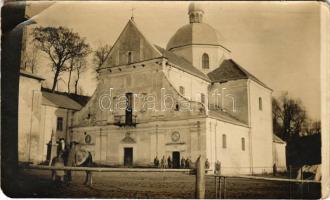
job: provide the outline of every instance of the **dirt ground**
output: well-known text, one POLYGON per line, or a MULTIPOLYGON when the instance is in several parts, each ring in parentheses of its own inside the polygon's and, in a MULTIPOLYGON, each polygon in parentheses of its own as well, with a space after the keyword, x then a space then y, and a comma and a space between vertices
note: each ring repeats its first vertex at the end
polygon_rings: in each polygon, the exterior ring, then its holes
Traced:
MULTIPOLYGON (((85 174, 84 172, 73 172, 73 181, 69 186, 63 185, 57 185, 51 182, 50 171, 25 169, 21 171, 18 177, 17 184, 17 190, 12 193, 11 197, 53 197, 64 198, 68 197, 75 198, 194 198, 195 192, 195 176, 183 173, 163 172, 141 173, 133 172, 127 173, 119 172, 93 173, 93 187, 83 185, 85 174)), ((237 178, 231 178, 226 181, 226 198, 314 198, 320 198, 320 186, 315 184, 305 185, 303 190, 298 191, 298 184, 279 182, 254 180, 237 178)), ((206 176, 206 198, 215 198, 215 186, 214 177, 206 176)))

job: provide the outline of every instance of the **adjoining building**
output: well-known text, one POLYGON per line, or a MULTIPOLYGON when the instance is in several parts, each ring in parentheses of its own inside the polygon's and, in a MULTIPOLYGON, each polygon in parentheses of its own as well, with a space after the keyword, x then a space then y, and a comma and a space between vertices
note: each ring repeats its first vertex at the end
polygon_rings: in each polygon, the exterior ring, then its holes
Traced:
POLYGON ((19 162, 26 162, 41 163, 48 160, 50 155, 49 143, 53 134, 57 140, 61 138, 65 139, 66 141, 70 141, 70 136, 69 132, 72 125, 73 113, 81 109, 83 104, 89 97, 58 92, 52 93, 49 89, 42 88, 41 84, 44 78, 30 72, 21 70, 20 72, 19 95, 19 126, 18 124, 19 132, 18 142, 19 162))
POLYGON ((238 173, 243 174, 271 172, 274 160, 273 155, 272 113, 271 96, 272 90, 236 62, 230 58, 230 51, 220 33, 211 26, 203 22, 204 10, 197 4, 190 4, 188 12, 190 23, 180 28, 169 41, 165 49, 151 43, 141 32, 133 19, 130 19, 112 48, 106 63, 98 69, 99 77, 97 88, 88 103, 79 111, 74 113, 72 132, 72 139, 79 142, 83 147, 92 152, 95 162, 112 165, 137 166, 152 166, 154 158, 171 157, 174 167, 178 167, 181 158, 189 158, 194 161, 200 154, 209 160, 211 169, 213 169, 216 161, 221 161, 222 173, 238 173))
POLYGON ((276 166, 277 171, 278 171, 282 172, 287 171, 286 158, 286 145, 287 145, 285 141, 284 141, 280 138, 274 134, 273 137, 273 149, 274 163, 276 166))

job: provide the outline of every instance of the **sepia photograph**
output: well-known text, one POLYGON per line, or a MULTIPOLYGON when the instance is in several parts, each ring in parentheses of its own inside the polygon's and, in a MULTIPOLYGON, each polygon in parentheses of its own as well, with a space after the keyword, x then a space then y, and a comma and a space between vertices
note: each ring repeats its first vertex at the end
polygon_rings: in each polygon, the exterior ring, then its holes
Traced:
POLYGON ((318 1, 301 2, 271 1, 267 2, 193 1, 15 1, 5 1, 2 8, 1 36, 1 105, 1 188, 4 196, 15 198, 73 198, 166 199, 310 199, 329 198, 330 114, 330 24, 329 3, 318 1))

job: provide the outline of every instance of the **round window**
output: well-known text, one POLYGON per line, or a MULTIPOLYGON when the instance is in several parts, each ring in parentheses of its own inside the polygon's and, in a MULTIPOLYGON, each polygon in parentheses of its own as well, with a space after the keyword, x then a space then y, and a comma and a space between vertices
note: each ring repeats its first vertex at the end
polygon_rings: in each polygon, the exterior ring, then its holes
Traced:
POLYGON ((175 142, 179 141, 180 137, 180 133, 176 131, 174 132, 173 132, 171 137, 173 142, 175 142))

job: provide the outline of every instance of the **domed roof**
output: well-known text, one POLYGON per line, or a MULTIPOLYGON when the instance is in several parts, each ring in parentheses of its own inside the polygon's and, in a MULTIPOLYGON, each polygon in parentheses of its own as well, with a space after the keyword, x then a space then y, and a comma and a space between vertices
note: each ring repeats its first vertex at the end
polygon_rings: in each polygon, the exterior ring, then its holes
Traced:
POLYGON ((205 23, 190 23, 180 28, 169 41, 167 45, 167 50, 170 50, 174 48, 190 45, 210 45, 221 46, 225 48, 225 41, 218 31, 209 25, 205 23))

